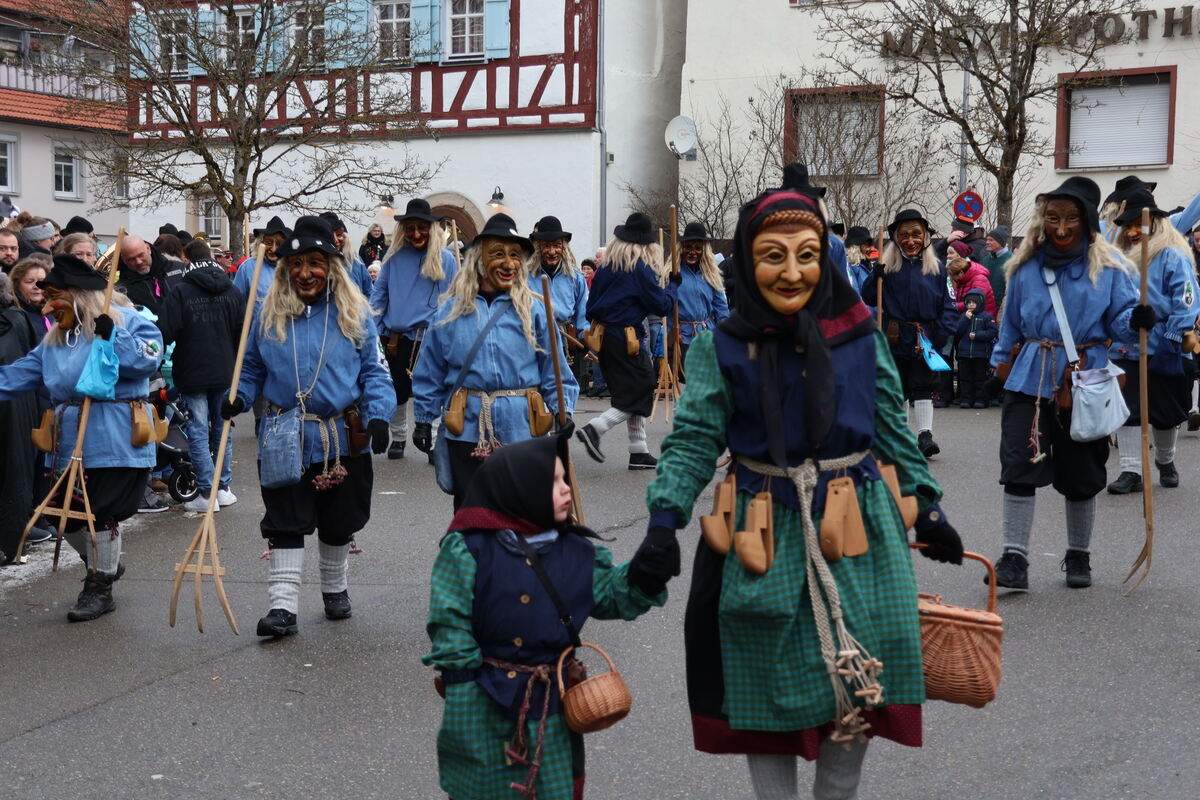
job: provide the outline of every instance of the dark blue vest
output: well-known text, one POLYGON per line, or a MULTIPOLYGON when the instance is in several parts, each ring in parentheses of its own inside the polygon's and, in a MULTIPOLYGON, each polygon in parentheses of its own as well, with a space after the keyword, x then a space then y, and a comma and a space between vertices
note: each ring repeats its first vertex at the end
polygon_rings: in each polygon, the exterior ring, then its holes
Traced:
MULTIPOLYGON (((836 387, 836 416, 829 432, 817 453, 813 454, 804 422, 806 356, 790 348, 781 348, 779 366, 786 455, 789 466, 797 466, 808 458, 829 459, 871 450, 875 438, 876 342, 874 335, 866 335, 833 348, 832 357, 836 387)), ((750 358, 747 344, 718 329, 713 336, 721 373, 733 396, 734 411, 727 425, 727 444, 731 453, 766 463, 771 461, 761 407, 760 393, 761 379, 758 361, 750 358)), ((800 508, 791 481, 784 478, 771 478, 770 489, 775 500, 796 511, 800 508)), ((753 493, 762 491, 766 478, 741 466, 737 475, 738 491, 753 493)), ((859 486, 865 478, 878 479, 880 472, 870 457, 846 472, 859 486)), ((833 474, 822 474, 820 484, 814 495, 814 512, 823 508, 826 482, 833 474)))
MULTIPOLYGON (((527 665, 554 664, 563 650, 570 645, 570 637, 560 621, 558 611, 536 574, 523 557, 506 551, 492 532, 464 533, 467 546, 477 563, 472 625, 474 636, 485 656, 515 664, 527 665)), ((561 535, 547 552, 540 556, 545 569, 571 615, 577 629, 581 629, 594 607, 593 580, 595 550, 591 541, 579 535, 561 535)), ((513 718, 517 717, 530 675, 507 671, 485 664, 473 679, 513 718)), ((544 686, 535 682, 528 719, 540 719, 544 686)), ((556 688, 551 693, 550 714, 560 713, 560 702, 556 688)))

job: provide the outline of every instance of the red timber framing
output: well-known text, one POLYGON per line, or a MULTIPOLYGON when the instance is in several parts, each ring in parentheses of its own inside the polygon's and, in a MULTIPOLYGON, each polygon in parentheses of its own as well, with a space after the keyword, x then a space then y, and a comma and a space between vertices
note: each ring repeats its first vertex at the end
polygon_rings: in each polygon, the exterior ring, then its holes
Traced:
MULTIPOLYGON (((412 94, 412 109, 421 109, 420 119, 439 136, 470 133, 569 130, 592 129, 596 124, 598 0, 563 0, 563 52, 521 56, 520 26, 522 0, 510 0, 510 55, 506 58, 468 63, 423 63, 386 72, 388 81, 406 81, 412 94)), ((312 95, 330 92, 337 77, 316 75, 296 83, 294 92, 280 102, 270 126, 303 126, 312 95)), ((179 135, 168 122, 153 119, 135 96, 130 97, 129 112, 136 136, 169 138, 179 135)), ((196 120, 211 119, 215 100, 205 77, 190 78, 193 114, 196 120)), ((359 96, 370 99, 370 77, 347 93, 346 103, 357 104, 359 96)), ((358 131, 354 135, 388 135, 390 131, 358 131)), ((221 133, 219 117, 210 123, 215 136, 221 133)))

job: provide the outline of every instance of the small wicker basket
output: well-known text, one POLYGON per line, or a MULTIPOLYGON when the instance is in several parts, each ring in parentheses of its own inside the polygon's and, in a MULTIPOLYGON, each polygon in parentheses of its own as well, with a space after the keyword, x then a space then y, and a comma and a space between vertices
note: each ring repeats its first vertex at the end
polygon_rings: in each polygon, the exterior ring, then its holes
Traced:
POLYGON ((583 734, 600 731, 613 725, 628 715, 632 704, 631 694, 608 654, 598 646, 583 641, 580 646, 595 650, 607 661, 608 672, 588 678, 569 688, 564 687, 563 668, 565 660, 574 648, 568 647, 561 654, 557 664, 557 682, 567 723, 572 732, 583 734))
POLYGON ((981 561, 990 574, 987 610, 973 609, 944 603, 940 595, 920 593, 918 597, 926 691, 927 698, 962 704, 980 708, 995 698, 1002 674, 1001 664, 1003 621, 997 612, 996 575, 992 564, 985 556, 965 551, 963 557, 981 561))

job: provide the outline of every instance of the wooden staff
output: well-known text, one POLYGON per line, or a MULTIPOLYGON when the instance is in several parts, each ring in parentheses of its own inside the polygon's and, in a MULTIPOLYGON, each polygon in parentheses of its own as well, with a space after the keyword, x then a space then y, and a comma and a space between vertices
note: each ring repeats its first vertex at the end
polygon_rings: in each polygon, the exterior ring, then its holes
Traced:
MULTIPOLYGON (((178 598, 185 573, 194 574, 194 600, 198 630, 204 633, 204 619, 202 603, 202 579, 205 574, 212 575, 215 588, 226 617, 235 635, 240 633, 223 586, 224 569, 221 565, 213 516, 217 502, 217 490, 211 486, 208 503, 204 516, 181 561, 175 565, 175 574, 169 610, 169 625, 174 628, 178 598), (211 566, 204 565, 206 556, 211 557, 211 566)), ((253 320, 253 290, 247 302, 228 396, 232 401, 237 395, 248 336, 253 320)), ((212 475, 220 477, 233 419, 225 419, 223 424, 212 475)), ((259 245, 250 286, 257 287, 265 254, 265 245, 259 245)))
MULTIPOLYGON (((876 279, 877 321, 877 327, 883 331, 883 312, 884 308, 883 299, 883 280, 882 275, 876 279)), ((883 263, 883 252, 886 228, 882 226, 878 229, 876 244, 877 246, 878 260, 877 265, 883 263)))
MULTIPOLYGON (((672 310, 671 355, 669 362, 671 366, 672 384, 674 391, 678 391, 679 370, 681 365, 681 336, 679 314, 679 303, 677 299, 672 310)), ((670 207, 671 243, 671 275, 678 278, 680 272, 680 252, 678 238, 678 207, 673 203, 670 207)))
MULTIPOLYGON (((558 409, 558 421, 560 428, 566 425, 567 419, 560 359, 560 352, 557 335, 558 331, 554 315, 549 278, 543 273, 541 277, 543 293, 543 301, 546 313, 550 353, 554 368, 558 409)), ((580 493, 571 458, 568 450, 568 462, 564 466, 572 492, 572 510, 575 521, 582 526, 585 522, 580 493)))
MULTIPOLYGON (((247 257, 251 251, 251 237, 250 216, 248 212, 244 214, 243 223, 243 246, 242 257, 247 257)), ((229 244, 232 246, 232 242, 229 244)))
MULTIPOLYGON (((1148 389, 1148 331, 1143 329, 1139 331, 1139 410, 1142 448, 1143 502, 1143 512, 1145 528, 1145 540, 1141 551, 1123 582, 1127 582, 1144 565, 1144 570, 1138 580, 1123 594, 1128 595, 1137 588, 1148 575, 1151 567, 1154 531, 1152 483, 1150 479, 1150 445, 1148 389)), ((1148 305, 1149 241, 1151 233, 1151 220, 1149 207, 1142 210, 1141 226, 1140 305, 1148 305)))
MULTIPOLYGON (((95 517, 92 512, 84 475, 83 452, 92 400, 91 396, 85 396, 79 410, 76 439, 67 467, 55 482, 43 500, 34 510, 23 531, 15 551, 16 557, 21 555, 28 535, 36 521, 48 510, 56 512, 59 522, 51 571, 57 571, 67 519, 81 519, 86 521, 91 549, 89 569, 95 570, 98 558, 95 527, 95 517), (71 511, 71 503, 77 488, 81 496, 84 511, 71 511), (62 508, 51 508, 51 502, 61 488, 62 508)), ((111 303, 125 230, 122 226, 118 231, 116 241, 112 250, 112 264, 108 272, 104 298, 103 313, 107 315, 111 313, 111 303)), ((54 458, 57 465, 58 453, 55 446, 54 458)))

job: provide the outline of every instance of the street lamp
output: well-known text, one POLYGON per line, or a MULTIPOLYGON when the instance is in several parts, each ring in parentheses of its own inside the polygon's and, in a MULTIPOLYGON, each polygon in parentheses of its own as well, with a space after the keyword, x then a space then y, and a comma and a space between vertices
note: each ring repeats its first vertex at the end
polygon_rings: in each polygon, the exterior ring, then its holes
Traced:
POLYGON ((503 205, 504 195, 499 186, 495 186, 495 187, 491 198, 487 204, 494 209, 497 209, 503 205))

